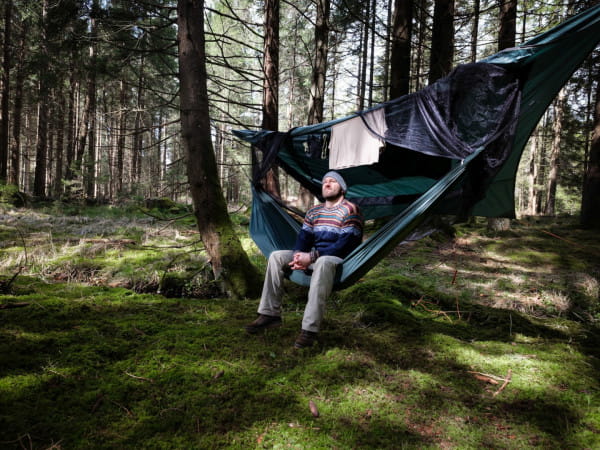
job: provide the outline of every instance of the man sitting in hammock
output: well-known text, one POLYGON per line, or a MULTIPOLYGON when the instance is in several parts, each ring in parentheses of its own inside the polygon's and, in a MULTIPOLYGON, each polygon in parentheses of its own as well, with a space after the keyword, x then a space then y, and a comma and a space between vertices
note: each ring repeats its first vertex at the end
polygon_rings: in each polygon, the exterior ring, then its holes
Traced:
POLYGON ((295 348, 310 347, 316 339, 324 313, 326 300, 332 291, 337 267, 349 253, 361 243, 363 231, 363 219, 358 207, 346 199, 347 184, 340 174, 331 170, 322 178, 322 193, 325 203, 315 206, 306 213, 303 225, 298 235, 294 250, 280 250, 272 252, 269 259, 258 312, 258 318, 246 326, 246 332, 254 333, 281 325, 281 301, 283 293, 283 281, 286 273, 289 269, 312 271, 310 286, 302 323, 302 331, 294 343, 295 348))

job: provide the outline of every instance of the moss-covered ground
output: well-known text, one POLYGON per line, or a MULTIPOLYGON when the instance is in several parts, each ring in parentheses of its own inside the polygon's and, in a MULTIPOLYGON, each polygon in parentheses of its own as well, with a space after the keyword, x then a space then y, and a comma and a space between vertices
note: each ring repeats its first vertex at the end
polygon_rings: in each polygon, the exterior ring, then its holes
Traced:
MULTIPOLYGON (((22 267, 16 279, 0 297, 0 448, 54 449, 93 448, 475 448, 600 448, 600 342, 599 315, 600 241, 598 232, 579 230, 573 220, 515 221, 508 232, 487 233, 484 222, 458 227, 455 238, 437 235, 400 247, 355 285, 332 296, 319 344, 309 350, 292 350, 292 343, 300 327, 305 290, 289 284, 283 326, 257 336, 246 336, 242 326, 254 318, 258 298, 239 301, 218 297, 206 274, 206 260, 190 219, 170 222, 121 210, 96 209, 65 216, 62 211, 3 210, 0 225, 0 288, 22 267)), ((257 253, 240 224, 240 235, 255 264, 264 267, 264 259, 257 253)))

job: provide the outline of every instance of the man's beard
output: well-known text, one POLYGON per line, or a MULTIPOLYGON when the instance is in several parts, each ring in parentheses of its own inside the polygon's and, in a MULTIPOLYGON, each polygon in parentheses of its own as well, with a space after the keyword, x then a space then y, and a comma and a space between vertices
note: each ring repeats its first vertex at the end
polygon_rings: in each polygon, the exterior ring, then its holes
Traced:
POLYGON ((341 192, 337 192, 339 193, 333 193, 323 197, 327 201, 334 203, 338 200, 343 196, 343 193, 341 192))

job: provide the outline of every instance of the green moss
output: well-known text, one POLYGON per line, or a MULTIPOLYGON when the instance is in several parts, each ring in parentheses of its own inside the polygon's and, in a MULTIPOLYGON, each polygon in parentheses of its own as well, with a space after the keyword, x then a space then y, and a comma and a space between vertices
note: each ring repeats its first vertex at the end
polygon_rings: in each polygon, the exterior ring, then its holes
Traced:
MULTIPOLYGON (((554 229, 548 223, 516 225, 512 232, 492 236, 483 231, 484 223, 458 228, 456 241, 431 239, 398 249, 358 283, 332 296, 318 345, 299 352, 291 348, 301 323, 306 291, 286 284, 283 326, 254 337, 244 333, 243 326, 254 317, 258 298, 234 301, 188 290, 189 297, 170 298, 109 285, 121 280, 163 282, 181 289, 201 284, 205 256, 197 251, 197 235, 185 226, 174 225, 176 232, 150 220, 128 227, 116 219, 102 222, 106 210, 93 221, 103 224, 104 231, 95 229, 91 222, 75 217, 58 231, 47 233, 48 215, 23 228, 27 240, 37 245, 28 248, 30 261, 35 260, 0 300, 0 305, 27 304, 18 308, 2 308, 0 332, 0 442, 44 449, 59 444, 65 448, 524 448, 597 448, 600 444, 599 332, 593 320, 597 297, 600 239, 563 222, 554 229), (49 282, 59 273, 94 273, 78 282, 49 282), (511 380, 503 390, 474 376, 483 373, 502 380, 511 371, 511 380), (105 243, 84 242, 82 236, 103 236, 105 243), (115 240, 135 236, 135 245, 121 245, 115 240), (321 414, 314 418, 309 409, 312 400, 321 414), (547 230, 568 240, 553 238, 540 230, 547 230), (569 307, 562 311, 558 301, 569 301, 569 307)), ((243 245, 255 249, 250 258, 264 267, 265 261, 245 236, 243 245)))

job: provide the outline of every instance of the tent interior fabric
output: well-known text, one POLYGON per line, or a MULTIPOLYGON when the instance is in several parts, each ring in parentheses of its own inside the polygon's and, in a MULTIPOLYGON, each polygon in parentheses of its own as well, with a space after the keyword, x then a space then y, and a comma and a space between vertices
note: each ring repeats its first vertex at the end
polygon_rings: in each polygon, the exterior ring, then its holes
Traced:
MULTIPOLYGON (((366 219, 391 218, 343 261, 338 270, 336 288, 346 287, 361 277, 400 242, 424 235, 434 228, 432 219, 441 215, 462 218, 472 215, 492 217, 514 217, 514 184, 519 161, 528 138, 548 106, 575 70, 600 41, 600 4, 564 22, 518 47, 500 52, 480 62, 458 66, 451 74, 418 92, 404 96, 340 119, 315 125, 295 128, 285 132, 238 130, 233 133, 253 145, 253 204, 250 233, 265 256, 277 249, 292 248, 301 225, 280 202, 263 189, 263 178, 275 163, 320 199, 321 178, 330 168, 329 160, 332 129, 348 120, 360 118, 367 130, 384 143, 376 163, 339 169, 349 187, 346 198, 359 205, 366 219), (387 126, 383 131, 376 122, 376 117, 384 117, 387 126)), ((311 276, 299 270, 289 274, 292 281, 307 286, 311 276)))

